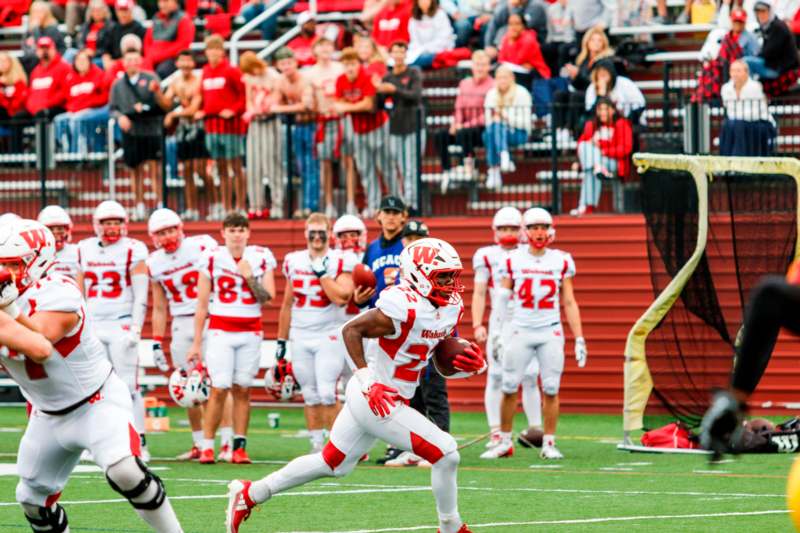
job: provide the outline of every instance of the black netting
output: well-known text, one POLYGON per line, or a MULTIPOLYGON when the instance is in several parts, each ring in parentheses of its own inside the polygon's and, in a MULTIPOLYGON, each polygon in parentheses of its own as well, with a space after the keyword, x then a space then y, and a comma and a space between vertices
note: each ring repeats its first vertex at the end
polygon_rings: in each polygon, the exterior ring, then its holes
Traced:
MULTIPOLYGON (((733 364, 734 343, 742 321, 742 311, 750 291, 763 274, 784 272, 793 256, 796 239, 796 205, 797 193, 794 178, 782 175, 737 174, 715 175, 709 185, 709 230, 705 252, 676 303, 649 337, 646 346, 647 361, 653 380, 655 401, 651 401, 645 414, 649 417, 665 410, 691 426, 697 425, 707 406, 710 389, 726 385, 733 364)), ((693 254, 698 237, 697 192, 690 174, 670 171, 650 170, 642 175, 642 207, 648 230, 648 250, 654 296, 662 291, 693 254)))

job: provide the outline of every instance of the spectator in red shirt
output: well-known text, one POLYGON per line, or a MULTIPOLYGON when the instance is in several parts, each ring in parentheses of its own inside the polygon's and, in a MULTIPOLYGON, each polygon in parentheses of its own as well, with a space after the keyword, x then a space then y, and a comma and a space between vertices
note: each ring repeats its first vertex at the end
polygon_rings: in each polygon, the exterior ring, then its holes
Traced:
POLYGON ((383 57, 380 52, 374 40, 366 36, 358 36, 355 40, 354 45, 364 70, 370 79, 375 79, 379 81, 387 74, 387 67, 383 57))
POLYGON ((579 204, 577 208, 570 211, 571 216, 579 216, 592 213, 599 203, 603 181, 614 179, 620 176, 627 176, 630 170, 630 159, 633 143, 632 127, 628 120, 618 113, 614 103, 608 98, 603 96, 598 98, 595 108, 595 117, 586 123, 584 130, 578 141, 578 155, 583 176, 579 204))
POLYGON ((373 23, 372 37, 381 50, 382 54, 387 55, 389 46, 396 41, 409 42, 409 35, 408 26, 411 16, 412 0, 388 0, 385 6, 378 13, 375 17, 373 23))
MULTIPOLYGON (((88 7, 88 14, 86 22, 79 29, 77 41, 79 49, 85 49, 91 52, 93 58, 98 48, 98 41, 102 30, 111 24, 111 15, 110 10, 104 0, 91 0, 88 7)), ((98 57, 95 60, 97 65, 102 67, 102 58, 98 57)))
MULTIPOLYGON (((525 20, 519 11, 515 11, 509 16, 508 21, 507 31, 501 42, 497 61, 515 65, 531 72, 533 78, 549 79, 551 75, 549 67, 543 57, 535 30, 526 28, 525 20)), ((525 85, 530 86, 527 82, 525 85)))
MULTIPOLYGON (((384 111, 375 109, 376 90, 374 84, 363 68, 359 56, 354 48, 346 48, 342 53, 340 59, 346 71, 337 79, 334 108, 338 114, 349 115, 350 120, 346 121, 343 151, 354 157, 367 197, 367 205, 362 214, 365 218, 370 218, 377 213, 382 194, 378 171, 391 178, 387 184, 391 195, 398 195, 399 181, 389 171, 389 139, 388 116, 384 111)), ((354 174, 349 173, 347 187, 347 200, 349 206, 355 206, 355 191, 354 174)))
POLYGON ((14 116, 24 108, 27 94, 27 77, 20 61, 3 50, 0 54, 0 120, 6 120, 14 116))
POLYGON ((315 41, 317 40, 316 23, 314 16, 310 11, 304 11, 297 17, 297 25, 300 26, 300 34, 288 43, 287 47, 293 51, 295 59, 300 67, 313 65, 315 61, 312 49, 315 41))
POLYGON ((182 11, 177 0, 158 0, 158 11, 152 19, 152 26, 147 30, 144 40, 144 47, 145 57, 152 62, 159 77, 163 79, 167 77, 176 70, 175 61, 179 52, 189 48, 195 37, 195 27, 191 18, 182 11))
POLYGON ((202 109, 195 115, 195 119, 205 118, 206 146, 211 157, 216 161, 219 171, 223 208, 226 213, 232 209, 232 192, 236 194, 235 209, 243 213, 246 209, 246 183, 242 162, 244 154, 244 135, 246 131, 246 123, 241 117, 246 108, 246 93, 241 72, 227 62, 223 38, 216 34, 205 39, 207 64, 203 68, 201 81, 203 101, 202 109), (229 179, 231 169, 234 175, 233 192, 229 179))
POLYGON ((58 115, 54 120, 55 136, 63 152, 87 154, 91 152, 98 152, 105 149, 105 132, 109 116, 108 102, 109 98, 108 85, 105 73, 91 61, 92 56, 91 51, 84 49, 77 54, 73 63, 73 67, 66 80, 67 92, 66 112, 58 115))
POLYGON ((61 57, 56 49, 54 41, 49 37, 40 37, 37 42, 37 55, 39 62, 31 74, 25 109, 21 112, 31 117, 35 116, 49 118, 65 111, 67 96, 66 78, 70 71, 70 67, 61 57))

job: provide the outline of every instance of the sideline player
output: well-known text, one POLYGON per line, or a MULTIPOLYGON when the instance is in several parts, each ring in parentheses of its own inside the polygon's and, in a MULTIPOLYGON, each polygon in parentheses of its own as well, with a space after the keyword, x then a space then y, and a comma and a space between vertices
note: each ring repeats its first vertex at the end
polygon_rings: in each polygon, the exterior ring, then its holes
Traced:
MULTIPOLYGON (((453 334, 463 312, 463 303, 459 293, 464 290, 459 280, 462 264, 455 249, 446 242, 436 239, 421 239, 401 252, 402 284, 386 288, 381 294, 375 308, 349 321, 342 329, 342 336, 351 361, 357 369, 347 386, 345 406, 336 418, 329 440, 322 451, 297 458, 281 469, 256 482, 234 480, 229 486, 229 501, 226 520, 228 533, 238 533, 241 523, 248 518, 253 507, 288 489, 327 476, 341 477, 352 471, 364 453, 372 447, 377 439, 382 439, 403 450, 411 450, 432 463, 431 483, 436 503, 441 533, 470 533, 457 512, 457 468, 460 458, 454 438, 440 429, 423 415, 407 405, 416 388, 420 373, 424 371, 434 348, 442 339, 453 334), (365 338, 377 339, 367 345, 371 356, 365 357, 363 342, 365 338)), ((485 362, 479 348, 475 344, 453 362, 465 376, 484 371, 485 362)))
POLYGON ((57 502, 70 474, 79 461, 83 450, 89 450, 95 463, 103 470, 111 487, 129 501, 139 516, 159 533, 180 533, 182 529, 168 499, 162 481, 139 459, 140 443, 131 421, 132 406, 129 390, 113 370, 102 345, 94 334, 93 325, 80 290, 74 279, 59 273, 46 274, 55 259, 55 240, 50 231, 38 222, 23 220, 0 229, 0 266, 13 280, 0 286, 0 307, 12 317, 25 316, 19 320, 45 336, 52 344, 52 348, 44 352, 32 344, 24 346, 22 342, 6 347, 21 348, 23 353, 0 350, 2 363, 32 406, 27 428, 21 440, 17 457, 20 478, 15 495, 34 532, 69 532, 66 512, 57 502))
MULTIPOLYGON (((197 300, 199 268, 204 254, 217 247, 217 243, 210 235, 184 236, 182 221, 176 212, 162 207, 153 212, 148 221, 148 231, 156 249, 146 260, 153 296, 152 325, 154 362, 163 373, 170 369, 162 348, 163 338, 166 332, 168 311, 172 318, 170 352, 173 367, 188 372, 193 368, 186 359, 194 338, 194 317, 197 300)), ((193 445, 189 452, 180 455, 177 459, 190 460, 199 459, 203 436, 202 425, 202 406, 187 408, 187 414, 192 432, 193 445)), ((226 406, 221 429, 222 442, 219 460, 229 462, 231 458, 232 431, 228 406, 226 406)))
MULTIPOLYGON (((492 433, 486 448, 492 448, 498 444, 500 439, 500 413, 502 398, 502 355, 493 342, 486 342, 500 337, 503 326, 498 320, 496 309, 496 289, 500 281, 497 277, 498 271, 510 252, 518 248, 522 231, 522 215, 516 207, 506 206, 497 211, 493 218, 492 225, 495 244, 478 249, 473 257, 474 284, 471 309, 474 339, 479 343, 486 343, 486 349, 488 368, 484 396, 485 407, 488 425, 492 433), (486 297, 487 287, 492 309, 489 316, 488 329, 482 324, 486 307, 486 297)), ((522 381, 522 403, 530 426, 541 427, 541 401, 538 384, 538 361, 534 358, 522 381)), ((507 314, 506 323, 511 316, 507 314)))
POLYGON ((59 272, 75 279, 79 268, 78 263, 78 245, 71 243, 71 233, 73 225, 70 217, 64 209, 56 205, 51 205, 44 208, 39 214, 37 221, 50 229, 54 236, 56 244, 56 257, 51 272, 59 272))
POLYGON ((232 463, 246 464, 251 462, 246 452, 246 437, 250 414, 250 386, 259 368, 263 330, 261 319, 263 306, 274 298, 275 290, 273 271, 276 266, 275 258, 268 248, 249 245, 250 229, 247 217, 237 212, 227 214, 223 221, 221 233, 224 244, 204 256, 198 282, 198 297, 194 325, 194 337, 187 360, 194 362, 201 361, 202 341, 206 338, 206 364, 212 385, 211 394, 205 408, 203 424, 204 436, 200 462, 204 464, 214 464, 214 437, 222 418, 225 402, 230 392, 233 398, 233 418, 234 434, 232 463), (207 316, 209 332, 205 335, 207 316))
POLYGON ((148 254, 146 245, 140 241, 127 237, 128 216, 124 207, 115 201, 104 201, 97 206, 93 215, 93 225, 96 236, 84 239, 78 243, 79 263, 78 284, 84 292, 96 330, 97 337, 103 345, 116 373, 129 388, 133 402, 135 426, 141 440, 143 461, 148 462, 150 455, 146 447, 144 402, 138 386, 138 346, 146 314, 149 282, 145 261, 148 254))
POLYGON ((292 369, 303 394, 307 427, 310 433, 312 452, 319 452, 338 412, 336 393, 336 385, 345 365, 345 355, 340 340, 339 330, 343 322, 343 316, 339 309, 347 305, 353 293, 352 271, 357 261, 355 254, 330 249, 328 243, 331 229, 328 218, 320 213, 313 213, 306 219, 305 230, 307 249, 288 253, 283 262, 283 271, 287 284, 279 317, 276 359, 281 360, 285 357, 288 337, 292 348, 292 369))
POLYGON ((545 209, 531 208, 524 213, 523 221, 529 245, 511 252, 500 268, 497 277, 502 280, 496 296, 498 323, 505 324, 509 303, 514 296, 508 337, 499 336, 492 341, 496 349, 499 342, 503 351, 502 392, 500 442, 490 450, 496 458, 513 454, 512 432, 514 415, 517 404, 517 391, 533 358, 538 359, 543 392, 544 436, 540 456, 544 459, 562 459, 564 455, 555 447, 555 434, 559 412, 558 394, 564 363, 564 338, 559 301, 563 301, 564 311, 571 330, 575 337, 575 357, 579 367, 585 366, 587 357, 586 343, 583 338, 579 307, 573 293, 572 279, 575 274, 575 266, 571 254, 548 247, 555 239, 552 217, 545 209))
MULTIPOLYGON (((367 229, 363 221, 355 215, 346 214, 339 217, 333 225, 333 243, 334 249, 353 253, 359 262, 363 262, 363 258, 367 247, 367 229)), ((360 309, 355 303, 356 298, 366 300, 371 294, 371 289, 364 287, 354 287, 353 295, 347 304, 339 309, 343 317, 343 322, 360 313, 360 309)), ((349 366, 345 364, 345 375, 349 370, 349 366)))

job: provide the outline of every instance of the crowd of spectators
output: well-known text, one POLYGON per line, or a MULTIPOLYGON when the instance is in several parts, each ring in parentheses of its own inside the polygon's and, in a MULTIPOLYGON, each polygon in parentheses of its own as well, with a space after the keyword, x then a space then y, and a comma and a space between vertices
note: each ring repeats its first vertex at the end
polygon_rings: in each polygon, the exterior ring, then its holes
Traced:
MULTIPOLYGON (((366 195, 362 216, 373 216, 384 193, 401 196, 413 211, 419 207, 418 175, 428 137, 445 173, 478 180, 485 161, 485 188, 502 190, 504 174, 516 172, 515 151, 543 133, 532 128, 541 119, 561 147, 576 147, 577 167, 584 181, 575 215, 590 213, 598 205, 602 183, 627 176, 638 132, 646 128, 644 96, 615 55, 607 31, 612 24, 666 23, 666 1, 584 0, 366 0, 357 24, 320 23, 307 11, 296 17, 300 32, 266 62, 250 51, 242 54, 238 64, 229 64, 223 37, 215 33, 204 40, 203 59, 189 50, 197 35, 193 17, 180 0, 157 0, 150 16, 133 0, 36 0, 30 3, 20 59, 0 51, 0 115, 16 133, 36 119, 52 120, 59 151, 82 154, 105 150, 108 137, 103 126, 113 117, 119 129, 115 136, 132 171, 136 219, 163 200, 160 159, 164 157, 173 177, 183 179, 184 219, 200 219, 200 186, 207 201, 209 219, 235 208, 254 217, 282 217, 289 208, 298 217, 319 209, 334 217, 340 204, 345 212, 356 214, 358 182, 366 195), (427 133, 422 71, 455 65, 469 59, 471 74, 459 83, 453 115, 446 127, 427 133), (285 193, 289 175, 301 176, 300 202, 287 206, 285 193), (345 195, 342 202, 335 193, 337 178, 345 195)), ((702 51, 705 62, 695 99, 722 103, 728 113, 720 144, 723 153, 742 155, 742 139, 757 138, 755 156, 774 150, 775 122, 769 113, 765 97, 797 79, 799 63, 793 32, 800 28, 795 0, 745 0, 743 8, 731 1, 688 0, 683 12, 691 22, 717 22, 702 51), (758 101, 753 110, 744 110, 751 100, 758 101)), ((268 0, 236 2, 236 10, 246 22, 272 6, 268 0)), ((262 22, 258 29, 266 40, 275 38, 277 15, 262 22)), ((12 135, 12 149, 22 150, 22 135, 12 135)))

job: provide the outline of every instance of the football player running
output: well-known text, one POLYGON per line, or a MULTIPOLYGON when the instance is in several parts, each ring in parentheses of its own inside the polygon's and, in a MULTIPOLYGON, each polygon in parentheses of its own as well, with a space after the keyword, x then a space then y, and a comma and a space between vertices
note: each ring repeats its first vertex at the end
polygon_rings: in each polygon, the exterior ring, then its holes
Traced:
MULTIPOLYGON (((432 486, 442 533, 469 533, 458 512, 456 473, 460 459, 455 439, 408 405, 435 347, 442 339, 453 334, 463 312, 462 286, 459 280, 462 264, 452 245, 438 239, 421 239, 400 253, 402 284, 387 287, 381 294, 374 308, 352 319, 342 329, 342 336, 350 359, 357 369, 347 386, 346 402, 336 419, 328 442, 322 451, 297 458, 281 469, 256 482, 236 480, 229 485, 229 499, 226 521, 228 533, 238 533, 240 526, 249 516, 253 507, 288 489, 327 476, 343 476, 351 472, 362 456, 380 439, 404 450, 412 451, 430 462, 432 486), (367 338, 376 339, 368 344, 369 357, 365 357, 363 340, 367 338)), ((478 346, 474 344, 453 360, 461 375, 467 376, 483 371, 485 362, 478 346)))
POLYGON ((288 253, 284 260, 283 272, 290 290, 286 290, 279 317, 276 358, 279 362, 286 356, 287 338, 291 343, 293 373, 303 393, 306 421, 310 436, 312 452, 319 452, 338 412, 336 392, 336 385, 345 365, 345 354, 339 338, 342 319, 340 308, 349 303, 353 290, 352 271, 358 260, 354 254, 329 249, 330 227, 328 218, 320 213, 311 213, 305 224, 306 249, 288 253))
MULTIPOLYGON (((15 495, 34 532, 69 532, 66 512, 57 502, 70 474, 85 450, 89 450, 95 463, 103 470, 111 487, 129 501, 141 518, 159 533, 180 533, 182 529, 168 499, 162 481, 139 459, 140 441, 132 423, 132 405, 130 391, 114 371, 102 345, 95 335, 90 314, 75 280, 60 273, 47 274, 55 259, 56 245, 52 233, 38 222, 23 220, 0 229, 0 307, 5 313, 42 334, 52 345, 45 351, 40 341, 34 343, 30 331, 9 343, 4 337, 0 357, 3 366, 19 386, 32 407, 27 428, 21 440, 17 457, 20 478, 15 495)), ((0 336, 9 327, 0 319, 0 336)))
POLYGON ((513 300, 508 337, 500 336, 494 342, 495 348, 499 342, 503 351, 502 393, 500 441, 493 449, 497 458, 506 455, 513 446, 511 438, 513 419, 517 404, 517 390, 532 360, 538 359, 543 393, 544 436, 540 456, 544 459, 562 459, 564 455, 555 447, 555 434, 559 412, 558 394, 564 363, 564 337, 559 302, 563 303, 566 319, 575 338, 575 357, 579 367, 585 366, 587 358, 586 342, 583 338, 579 307, 574 296, 572 280, 575 274, 575 266, 571 254, 549 247, 556 237, 552 217, 545 209, 533 208, 524 212, 523 221, 529 246, 512 251, 501 265, 497 276, 501 281, 495 301, 498 323, 506 323, 509 304, 513 300))
MULTIPOLYGON (((187 357, 194 338, 194 316, 197 302, 199 267, 204 254, 217 247, 217 243, 210 235, 184 236, 182 220, 173 210, 161 208, 153 212, 148 221, 148 231, 156 249, 146 260, 153 296, 152 323, 154 362, 161 372, 171 370, 162 347, 163 339, 166 333, 168 315, 172 316, 170 352, 172 367, 188 375, 195 367, 188 363, 187 357)), ((200 458, 203 437, 202 424, 202 406, 186 408, 192 434, 193 445, 189 452, 179 455, 178 459, 195 460, 200 458)), ((232 438, 232 429, 225 419, 231 417, 226 412, 221 429, 223 438, 219 459, 230 462, 232 438)))
POLYGON ((214 438, 221 421, 226 400, 230 393, 233 398, 233 421, 234 433, 232 463, 247 464, 251 462, 246 452, 246 437, 250 413, 250 386, 259 368, 263 330, 261 319, 263 306, 273 299, 275 292, 273 272, 276 265, 275 258, 268 248, 249 245, 250 229, 247 217, 239 213, 230 213, 223 220, 221 234, 225 244, 204 255, 198 282, 198 296, 194 322, 194 337, 188 356, 190 364, 200 363, 203 340, 206 337, 206 366, 213 387, 203 415, 204 439, 199 463, 214 464, 214 438), (208 316, 208 335, 204 333, 208 316))
POLYGON ((103 345, 116 373, 128 386, 132 398, 135 426, 142 442, 142 459, 147 462, 150 456, 146 446, 144 402, 138 386, 138 346, 146 314, 149 283, 145 261, 149 252, 143 242, 127 237, 128 214, 124 207, 115 201, 104 201, 97 206, 93 215, 93 225, 96 236, 81 240, 78 245, 79 267, 77 278, 78 284, 84 292, 96 330, 97 337, 103 345))
MULTIPOLYGON (((510 252, 520 247, 520 237, 522 233, 522 215, 518 209, 509 206, 499 209, 492 220, 495 244, 478 249, 473 257, 474 284, 472 302, 472 318, 474 339, 479 343, 487 342, 486 348, 488 367, 484 398, 487 420, 492 434, 482 458, 495 458, 499 457, 495 448, 500 441, 500 412, 503 395, 502 390, 502 342, 497 343, 505 326, 498 321, 496 309, 496 288, 501 284, 497 274, 510 252), (483 324, 486 302, 487 287, 492 305, 488 330, 483 324)), ((538 361, 533 359, 522 381, 523 406, 530 426, 541 427, 541 401, 538 384, 538 361)), ((503 456, 507 457, 513 455, 513 447, 506 450, 503 456)), ((506 325, 510 316, 506 315, 506 325)))
POLYGON ((73 226, 70 216, 64 209, 56 205, 50 205, 41 210, 37 218, 38 222, 49 228, 54 236, 56 244, 56 259, 51 271, 62 273, 75 279, 79 268, 78 263, 78 245, 71 243, 71 233, 73 226))

